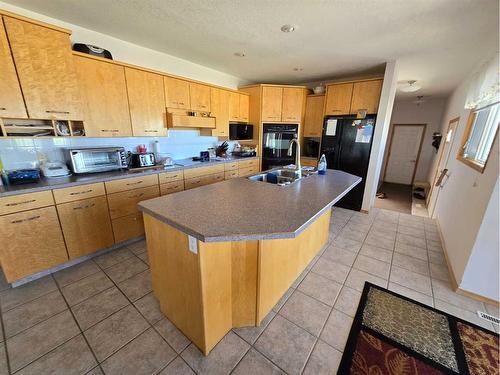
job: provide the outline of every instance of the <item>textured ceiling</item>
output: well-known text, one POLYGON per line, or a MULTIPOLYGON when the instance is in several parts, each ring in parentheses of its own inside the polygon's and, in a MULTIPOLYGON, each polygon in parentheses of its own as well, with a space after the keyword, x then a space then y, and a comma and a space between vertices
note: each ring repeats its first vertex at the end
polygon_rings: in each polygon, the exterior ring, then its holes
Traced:
POLYGON ((446 95, 489 54, 498 50, 498 0, 211 0, 45 0, 5 0, 14 5, 198 63, 242 78, 249 81, 291 83, 314 81, 334 77, 379 71, 385 61, 397 59, 401 62, 399 80, 417 79, 424 88, 417 95, 446 95), (296 32, 285 34, 279 30, 284 23, 296 25, 296 32), (233 53, 244 51, 247 57, 237 58, 233 53), (293 71, 298 66, 303 71, 293 71))

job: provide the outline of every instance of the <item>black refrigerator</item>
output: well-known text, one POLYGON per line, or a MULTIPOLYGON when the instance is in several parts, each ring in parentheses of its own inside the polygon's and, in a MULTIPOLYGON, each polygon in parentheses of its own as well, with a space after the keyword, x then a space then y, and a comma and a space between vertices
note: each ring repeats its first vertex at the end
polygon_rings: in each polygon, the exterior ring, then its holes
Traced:
POLYGON ((336 204, 336 206, 359 211, 361 209, 368 167, 374 132, 376 115, 370 115, 363 119, 356 119, 356 116, 328 116, 324 118, 321 148, 320 154, 325 154, 327 161, 327 168, 340 170, 361 177, 362 181, 340 200, 336 204))

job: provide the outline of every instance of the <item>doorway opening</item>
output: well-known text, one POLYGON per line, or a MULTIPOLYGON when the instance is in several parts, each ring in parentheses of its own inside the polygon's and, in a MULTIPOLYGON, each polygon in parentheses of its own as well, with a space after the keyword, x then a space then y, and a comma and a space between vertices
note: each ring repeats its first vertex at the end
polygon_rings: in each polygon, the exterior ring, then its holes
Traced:
POLYGON ((389 146, 381 185, 377 194, 377 198, 375 202, 375 207, 382 208, 405 213, 412 214, 412 205, 425 205, 425 199, 414 198, 413 189, 421 151, 426 129, 426 124, 394 124, 390 135, 389 146))

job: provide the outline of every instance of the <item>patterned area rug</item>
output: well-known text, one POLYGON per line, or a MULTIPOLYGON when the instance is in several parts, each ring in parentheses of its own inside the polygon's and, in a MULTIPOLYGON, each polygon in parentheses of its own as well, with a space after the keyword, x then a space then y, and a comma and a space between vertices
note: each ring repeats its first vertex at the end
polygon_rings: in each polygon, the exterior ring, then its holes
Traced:
POLYGON ((493 332, 380 287, 366 282, 364 289, 337 374, 370 375, 427 375, 442 374, 499 375, 499 336, 493 332))

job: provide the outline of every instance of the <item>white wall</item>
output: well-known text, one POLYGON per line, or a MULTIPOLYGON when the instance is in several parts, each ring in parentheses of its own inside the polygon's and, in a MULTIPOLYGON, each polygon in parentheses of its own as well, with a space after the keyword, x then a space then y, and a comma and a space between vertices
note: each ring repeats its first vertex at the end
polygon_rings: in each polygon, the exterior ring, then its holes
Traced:
POLYGON ((11 12, 72 30, 71 42, 82 42, 96 45, 109 50, 112 54, 114 59, 124 62, 137 65, 148 68, 201 81, 234 89, 244 82, 242 79, 177 57, 143 47, 97 32, 72 24, 2 2, 0 2, 0 8, 11 12))
MULTIPOLYGON (((391 120, 391 126, 389 132, 389 137, 386 145, 390 145, 392 133, 393 124, 427 124, 421 151, 415 176, 415 181, 428 181, 428 176, 436 151, 432 145, 432 135, 434 132, 441 131, 442 118, 446 103, 446 98, 437 98, 428 100, 418 105, 411 100, 396 100, 394 104, 391 120)), ((389 147, 385 148, 384 161, 381 172, 381 177, 383 177, 385 167, 388 160, 389 147)))
POLYGON ((499 238, 500 218, 499 203, 499 179, 497 178, 494 190, 489 202, 474 245, 471 255, 467 264, 460 288, 487 297, 494 300, 500 300, 500 285, 499 270, 498 266, 500 261, 499 254, 500 243, 499 238))
MULTIPOLYGON (((472 251, 475 247, 476 239, 498 178, 499 168, 499 141, 497 137, 493 145, 489 160, 483 173, 478 172, 456 159, 469 114, 469 110, 464 108, 472 78, 463 81, 453 92, 449 98, 443 117, 441 128, 442 134, 446 131, 449 121, 454 118, 460 117, 456 135, 456 140, 452 147, 448 167, 450 177, 444 184, 436 204, 435 215, 441 229, 445 247, 447 251, 450 265, 459 286, 461 286, 472 251)), ((498 247, 483 248, 481 244, 488 243, 495 243, 496 238, 489 238, 490 231, 486 231, 477 247, 485 251, 499 251, 498 247)), ((498 261, 494 266, 495 271, 481 276, 489 280, 489 285, 493 285, 499 271, 498 261)), ((438 157, 435 156, 429 176, 434 175, 438 157)), ((486 291, 477 289, 469 291, 482 295, 486 291)), ((490 289, 489 294, 495 294, 494 290, 490 289)), ((469 282, 468 287, 475 286, 469 282)), ((494 229, 498 232, 498 226, 494 229)), ((482 250, 476 253, 481 254, 482 250)))
POLYGON ((365 191, 363 197, 362 210, 368 211, 373 207, 384 156, 390 124, 390 120, 393 107, 397 84, 398 70, 398 65, 397 61, 389 61, 386 65, 383 84, 381 94, 376 122, 366 181, 365 191))

